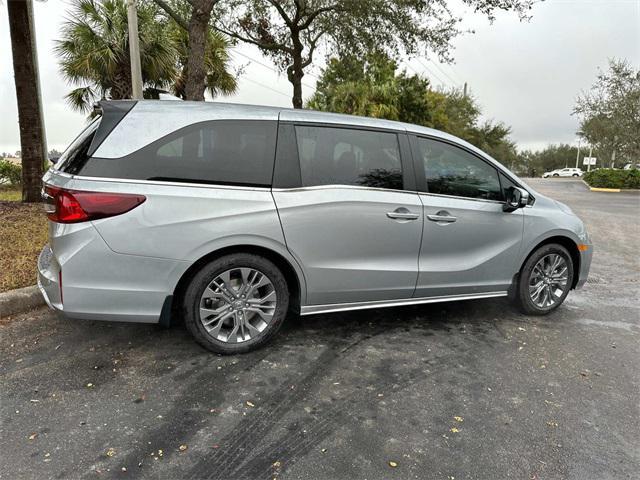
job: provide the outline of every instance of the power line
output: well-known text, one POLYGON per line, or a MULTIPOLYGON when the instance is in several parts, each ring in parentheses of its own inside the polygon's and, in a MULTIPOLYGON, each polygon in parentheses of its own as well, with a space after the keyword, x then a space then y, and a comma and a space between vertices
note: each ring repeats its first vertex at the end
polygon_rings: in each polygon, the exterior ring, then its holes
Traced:
POLYGON ((440 84, 446 87, 447 85, 448 87, 447 82, 444 81, 430 69, 427 65, 422 62, 420 58, 416 58, 416 59, 420 64, 431 76, 436 78, 440 84))
MULTIPOLYGON (((241 52, 237 51, 233 51, 232 53, 239 55, 257 64, 273 71, 279 75, 283 73, 274 67, 265 63, 255 59, 241 52)), ((307 71, 305 74, 313 77, 319 80, 317 76, 311 72, 307 71)), ((302 84, 309 88, 315 89, 315 87, 309 84, 302 82, 302 84)))
POLYGON ((243 77, 243 79, 255 84, 272 91, 288 98, 291 99, 291 95, 278 90, 259 82, 247 77, 243 77))
POLYGON ((440 72, 448 79, 457 87, 459 87, 459 82, 456 81, 449 76, 444 70, 440 68, 440 66, 431 60, 430 60, 425 57, 426 60, 428 61, 440 72))

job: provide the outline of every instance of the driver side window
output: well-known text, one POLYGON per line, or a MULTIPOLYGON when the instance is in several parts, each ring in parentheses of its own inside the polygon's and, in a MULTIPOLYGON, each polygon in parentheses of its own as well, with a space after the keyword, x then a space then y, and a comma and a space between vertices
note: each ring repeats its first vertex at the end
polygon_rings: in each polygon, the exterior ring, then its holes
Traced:
POLYGON ((427 184, 427 189, 429 193, 471 198, 502 201, 502 194, 497 170, 493 167, 479 158, 458 147, 440 141, 424 138, 417 138, 419 154, 422 161, 427 184))

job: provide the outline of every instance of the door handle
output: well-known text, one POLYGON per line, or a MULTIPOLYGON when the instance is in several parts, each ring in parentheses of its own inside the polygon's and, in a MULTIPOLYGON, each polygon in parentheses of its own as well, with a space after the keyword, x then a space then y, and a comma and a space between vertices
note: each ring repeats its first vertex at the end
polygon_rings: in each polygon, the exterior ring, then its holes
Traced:
POLYGON ((391 212, 386 213, 387 217, 392 219, 405 220, 414 220, 419 218, 420 214, 410 212, 409 210, 403 207, 400 207, 395 210, 391 212))
POLYGON ((452 216, 446 211, 440 211, 435 214, 426 215, 428 216, 426 217, 431 221, 437 222, 440 223, 452 223, 456 221, 457 217, 452 216))

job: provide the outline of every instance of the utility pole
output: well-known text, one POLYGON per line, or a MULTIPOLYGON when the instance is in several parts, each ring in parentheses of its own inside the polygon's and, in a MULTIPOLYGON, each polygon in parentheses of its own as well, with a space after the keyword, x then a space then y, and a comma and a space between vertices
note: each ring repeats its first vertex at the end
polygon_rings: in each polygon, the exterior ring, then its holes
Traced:
POLYGON ((579 166, 580 147, 580 145, 581 139, 579 138, 578 142, 578 146, 576 160, 576 164, 575 168, 578 168, 579 166))
POLYGON ((465 99, 467 96, 467 82, 465 82, 464 84, 463 93, 465 99))
POLYGON ((143 99, 143 87, 139 45, 139 41, 137 15, 135 0, 127 0, 128 33, 129 37, 129 45, 132 83, 132 99, 143 99))
MULTIPOLYGON (((592 158, 592 146, 590 146, 589 151, 589 158, 592 158)), ((588 167, 588 171, 590 171, 591 163, 589 163, 588 167)))
POLYGON ((617 142, 618 136, 614 134, 613 150, 611 158, 611 167, 612 169, 615 168, 616 152, 617 142))

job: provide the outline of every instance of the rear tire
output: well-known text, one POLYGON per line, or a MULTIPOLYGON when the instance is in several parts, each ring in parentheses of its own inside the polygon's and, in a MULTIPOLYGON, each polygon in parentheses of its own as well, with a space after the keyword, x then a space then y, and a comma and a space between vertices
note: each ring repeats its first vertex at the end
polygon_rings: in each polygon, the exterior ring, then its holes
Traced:
POLYGON ((573 177, 578 177, 581 175, 577 174, 573 174, 573 177))
POLYGON ((183 302, 185 325, 196 341, 210 351, 221 354, 245 353, 259 348, 271 340, 280 328, 287 314, 289 302, 289 293, 286 280, 281 271, 270 261, 257 255, 242 253, 237 253, 221 257, 204 266, 193 278, 186 289, 183 302))
POLYGON ((518 306, 523 313, 531 315, 545 315, 553 311, 563 303, 570 290, 573 283, 574 271, 571 257, 566 248, 558 244, 547 244, 536 250, 527 260, 523 266, 518 277, 515 300, 518 306))
POLYGON ((559 177, 559 174, 553 174, 553 177, 559 177))

